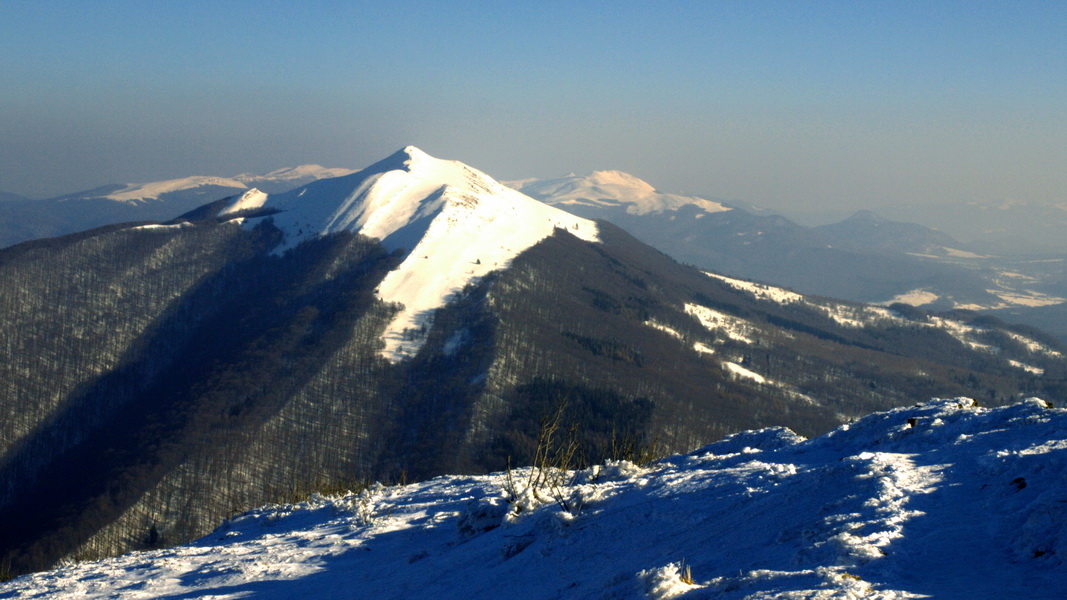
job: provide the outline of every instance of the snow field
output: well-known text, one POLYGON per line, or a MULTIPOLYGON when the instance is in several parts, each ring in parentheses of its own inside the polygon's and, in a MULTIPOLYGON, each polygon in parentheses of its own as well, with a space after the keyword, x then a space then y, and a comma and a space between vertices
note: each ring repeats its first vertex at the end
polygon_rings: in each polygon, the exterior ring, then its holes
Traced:
POLYGON ((576 472, 558 492, 521 488, 531 471, 516 469, 517 500, 509 504, 506 474, 442 477, 404 487, 374 487, 357 494, 312 498, 304 503, 261 508, 233 519, 211 535, 191 545, 70 566, 0 584, 0 598, 50 598, 73 593, 86 598, 349 598, 353 597, 528 598, 1051 598, 1067 587, 1067 413, 1036 399, 999 409, 980 409, 967 399, 949 399, 876 414, 808 441, 781 427, 741 433, 688 454, 670 457, 646 469, 620 461, 576 472), (571 509, 563 510, 552 494, 564 494, 571 509), (682 581, 687 566, 693 583, 682 581))

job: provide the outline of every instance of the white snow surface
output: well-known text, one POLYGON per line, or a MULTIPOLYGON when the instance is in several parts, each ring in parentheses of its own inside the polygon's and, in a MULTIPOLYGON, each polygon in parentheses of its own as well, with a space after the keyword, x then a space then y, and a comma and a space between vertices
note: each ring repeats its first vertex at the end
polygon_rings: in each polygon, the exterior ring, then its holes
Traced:
POLYGON ((527 488, 529 469, 516 469, 513 502, 506 474, 443 477, 402 487, 375 486, 358 494, 312 498, 305 503, 265 507, 236 517, 205 538, 185 546, 72 565, 0 583, 0 598, 170 599, 407 598, 517 599, 570 598, 723 598, 727 599, 934 598, 1058 598, 1067 587, 1067 414, 1035 398, 1005 408, 985 409, 962 398, 934 401, 872 415, 808 441, 781 427, 746 432, 645 468, 616 461, 573 474, 573 482, 555 492, 527 488), (681 580, 688 568, 692 583, 681 580))
POLYGON ((328 168, 315 164, 308 164, 295 167, 288 167, 275 170, 263 175, 244 173, 232 178, 243 183, 249 187, 253 187, 264 182, 305 182, 313 180, 345 176, 356 172, 356 170, 345 168, 328 168))
POLYGON ((723 363, 727 370, 735 376, 749 379, 761 384, 765 384, 769 381, 763 376, 734 362, 727 361, 723 363))
POLYGON ((896 303, 901 303, 916 307, 931 304, 941 298, 936 294, 924 289, 915 289, 897 295, 890 299, 879 304, 887 306, 896 303))
POLYGON ((268 195, 253 187, 233 200, 220 212, 220 216, 238 213, 249 210, 261 208, 265 203, 268 195))
POLYGON ((164 194, 194 189, 199 187, 212 186, 241 190, 247 187, 244 183, 230 178, 207 176, 194 176, 185 178, 140 184, 126 184, 125 188, 104 196, 105 198, 121 202, 132 203, 157 200, 164 194))
MULTIPOLYGON (((203 187, 213 187, 232 188, 230 194, 253 188, 257 185, 281 185, 286 188, 320 179, 331 178, 352 174, 355 170, 344 168, 327 168, 317 165, 302 165, 297 167, 282 168, 263 175, 247 173, 231 177, 207 176, 193 176, 169 180, 145 183, 127 183, 124 188, 102 197, 115 201, 127 203, 138 203, 158 200, 165 194, 190 191, 203 187)), ((220 196, 205 198, 205 202, 221 198, 220 196)))
POLYGON ((751 336, 759 331, 758 327, 748 321, 701 305, 686 303, 683 308, 687 314, 697 319, 703 327, 710 331, 721 333, 732 340, 748 344, 755 344, 751 336))
POLYGON ((507 267, 517 255, 560 229, 592 243, 599 240, 596 224, 537 201, 460 162, 436 159, 411 145, 364 170, 348 176, 321 180, 278 195, 241 195, 223 213, 261 207, 280 211, 268 217, 285 233, 285 241, 274 251, 279 254, 309 239, 347 230, 380 240, 388 250, 404 249, 408 254, 399 267, 387 275, 378 289, 378 298, 403 305, 385 331, 383 356, 393 362, 412 357, 420 349, 434 310, 445 305, 456 293, 493 271, 507 267))
POLYGON ((555 179, 530 179, 504 182, 510 186, 539 200, 555 205, 582 205, 608 207, 624 207, 628 213, 638 215, 675 210, 688 205, 696 206, 707 214, 731 210, 720 203, 697 197, 657 192, 653 186, 633 175, 615 170, 595 171, 587 176, 570 175, 555 179))

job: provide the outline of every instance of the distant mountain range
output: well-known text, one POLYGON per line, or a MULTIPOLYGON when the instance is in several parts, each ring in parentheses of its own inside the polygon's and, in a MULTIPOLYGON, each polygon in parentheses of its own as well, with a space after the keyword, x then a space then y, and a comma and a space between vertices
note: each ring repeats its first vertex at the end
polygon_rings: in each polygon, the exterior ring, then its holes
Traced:
POLYGON ((920 222, 966 240, 969 247, 984 253, 1013 255, 1028 254, 1067 253, 1067 236, 1062 235, 1067 229, 1067 201, 1049 204, 1019 200, 1004 200, 956 204, 927 204, 897 203, 875 209, 881 214, 894 219, 920 222))
POLYGON ((989 254, 957 241, 945 233, 913 223, 894 222, 863 210, 839 222, 808 228, 779 215, 739 208, 700 198, 657 193, 649 184, 629 175, 601 171, 590 175, 510 182, 514 187, 540 200, 587 218, 609 220, 647 243, 684 262, 725 274, 781 285, 805 293, 887 305, 896 302, 938 310, 961 309, 983 311, 1040 327, 1067 340, 1067 254, 989 254))
MULTIPOLYGON (((934 229, 911 222, 893 221, 867 210, 827 225, 804 226, 772 212, 697 197, 662 193, 638 177, 618 171, 597 171, 587 175, 505 182, 532 197, 585 218, 607 220, 681 261, 728 275, 763 281, 804 293, 886 305, 898 302, 934 310, 973 309, 1037 327, 1067 340, 1067 250, 1051 251, 1066 244, 1067 213, 1059 208, 1017 202, 951 208, 898 205, 883 208, 888 214, 909 215, 924 223, 945 225, 956 222, 957 227, 934 229), (946 231, 972 232, 980 230, 991 232, 981 243, 961 243, 946 231), (1029 242, 1019 242, 1018 231, 1034 232, 1029 242)), ((353 174, 354 170, 306 165, 261 175, 245 174, 225 178, 200 176, 143 184, 112 185, 48 200, 25 200, 9 194, 0 197, 0 247, 31 239, 64 234, 120 222, 168 220, 212 200, 254 189, 274 195, 314 181, 353 174)))
POLYGON ((124 222, 168 220, 208 202, 256 187, 268 192, 282 192, 318 179, 352 174, 350 169, 326 168, 316 165, 305 165, 300 167, 280 169, 264 175, 243 174, 233 177, 196 176, 143 184, 114 184, 44 200, 32 200, 0 192, 0 247, 6 247, 22 241, 71 233, 105 225, 124 222))
MULTIPOLYGON (((573 435, 575 455, 598 461, 624 446, 657 445, 665 451, 688 450, 742 430, 782 425, 811 436, 867 414, 933 396, 972 396, 984 405, 1001 405, 1032 395, 1056 398, 1067 396, 1067 347, 1041 332, 966 312, 932 315, 901 304, 888 308, 819 298, 683 265, 605 221, 591 221, 537 201, 464 164, 433 158, 410 146, 362 170, 273 194, 246 189, 163 222, 119 224, 0 249, 0 409, 10 417, 0 422, 0 560, 16 571, 44 568, 65 557, 93 557, 181 542, 203 535, 234 512, 358 478, 421 479, 447 473, 487 472, 534 460, 541 420, 557 413, 573 435)), ((711 204, 658 210, 650 195, 645 215, 691 215, 697 222, 742 212, 711 204)))

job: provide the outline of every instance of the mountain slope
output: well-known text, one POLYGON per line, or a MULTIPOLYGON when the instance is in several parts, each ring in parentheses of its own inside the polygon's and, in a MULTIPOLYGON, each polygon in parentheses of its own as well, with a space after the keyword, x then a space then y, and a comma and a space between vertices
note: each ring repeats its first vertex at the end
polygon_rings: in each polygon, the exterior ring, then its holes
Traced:
POLYGON ((885 219, 869 211, 859 211, 843 221, 814 228, 835 244, 860 249, 876 249, 890 252, 905 253, 943 253, 960 244, 945 233, 930 229, 914 223, 902 223, 885 219))
POLYGON ((315 598, 498 598, 503 591, 515 598, 768 598, 1057 597, 1067 584, 1063 555, 1067 552, 1067 412, 1035 399, 1001 409, 983 409, 964 398, 932 401, 871 416, 808 441, 785 429, 754 430, 644 468, 615 461, 574 474, 570 483, 537 497, 527 485, 530 468, 478 477, 450 476, 403 487, 372 486, 359 493, 313 498, 299 504, 264 507, 228 521, 215 532, 192 545, 66 567, 0 584, 0 597, 29 599, 76 593, 85 598, 198 597, 315 598))
POLYGON ((15 418, 0 421, 0 519, 7 525, 0 552, 18 570, 43 568, 66 556, 91 557, 185 541, 205 533, 227 515, 311 488, 359 478, 426 478, 442 474, 482 472, 532 460, 540 418, 557 410, 580 432, 578 443, 591 461, 608 455, 620 439, 682 451, 745 429, 784 425, 811 436, 858 416, 936 395, 972 395, 985 404, 1007 403, 1023 395, 1064 396, 1067 367, 1063 346, 1036 333, 965 313, 934 317, 901 306, 893 310, 801 297, 683 267, 608 223, 592 224, 533 202, 459 162, 437 161, 410 147, 357 174, 315 182, 281 195, 248 193, 214 202, 170 223, 119 225, 0 250, 0 312, 0 408, 15 418), (405 352, 390 352, 390 334, 406 313, 423 320, 401 336, 405 352), (407 273, 418 294, 389 280, 407 273))

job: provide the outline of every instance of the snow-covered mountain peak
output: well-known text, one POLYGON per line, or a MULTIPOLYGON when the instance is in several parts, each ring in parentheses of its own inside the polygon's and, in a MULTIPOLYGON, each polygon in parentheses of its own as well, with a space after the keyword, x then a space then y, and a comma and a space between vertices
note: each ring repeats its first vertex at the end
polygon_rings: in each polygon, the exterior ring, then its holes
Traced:
POLYGON ((512 187, 544 202, 568 208, 624 209, 629 214, 639 215, 677 210, 686 206, 694 206, 707 214, 731 210, 722 204, 701 198, 658 192, 652 185, 633 175, 615 170, 601 170, 584 176, 572 175, 556 179, 531 179, 509 182, 512 187))
POLYGON ((602 170, 593 172, 588 176, 588 180, 595 185, 604 186, 616 186, 646 193, 654 193, 656 190, 652 185, 633 175, 617 170, 602 170))
POLYGON ((515 256, 560 229, 588 241, 598 241, 596 224, 535 200, 462 163, 435 158, 410 145, 363 170, 348 176, 317 181, 283 194, 260 196, 261 192, 243 194, 232 201, 222 214, 231 214, 253 208, 266 208, 275 225, 285 233, 285 241, 274 251, 282 253, 309 239, 346 230, 379 239, 389 251, 404 249, 408 254, 400 266, 386 277, 379 288, 379 298, 404 305, 385 333, 385 356, 394 361, 415 355, 423 340, 411 332, 422 329, 434 311, 470 283, 495 270, 507 267, 515 256))

